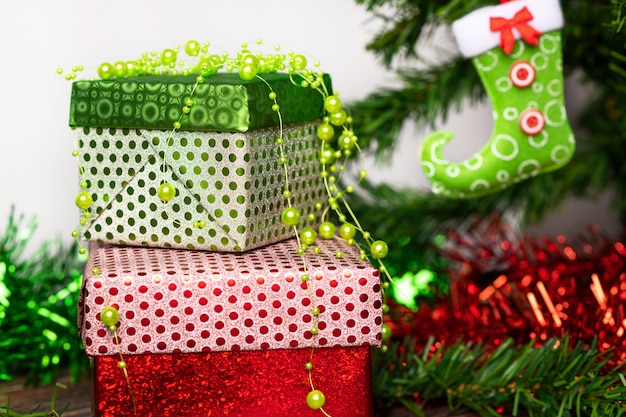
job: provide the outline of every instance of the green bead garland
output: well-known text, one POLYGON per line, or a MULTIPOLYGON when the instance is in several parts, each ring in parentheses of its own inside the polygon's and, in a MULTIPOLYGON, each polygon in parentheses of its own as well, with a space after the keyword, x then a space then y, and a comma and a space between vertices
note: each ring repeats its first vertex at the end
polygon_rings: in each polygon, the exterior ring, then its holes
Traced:
POLYGON ((88 192, 84 191, 83 192, 79 192, 77 196, 76 197, 75 202, 76 206, 80 208, 81 209, 86 210, 90 208, 93 203, 92 197, 91 196, 88 192))
POLYGON ((342 104, 340 99, 335 95, 331 95, 327 97, 326 96, 324 103, 324 107, 327 112, 331 114, 339 112, 342 110, 342 104))
POLYGON ((326 400, 323 392, 319 390, 312 390, 307 394, 306 401, 307 404, 311 409, 316 410, 322 408, 324 405, 326 400))
POLYGON ((321 223, 318 230, 319 230, 319 236, 324 239, 328 240, 333 238, 335 234, 336 230, 336 229, 335 225, 331 222, 328 221, 321 223))
POLYGON ((340 226, 339 231, 339 236, 347 240, 353 238, 356 234, 357 231, 354 225, 348 223, 344 223, 340 226))
POLYGON ((392 334, 391 328, 387 323, 383 323, 381 331, 382 341, 385 342, 389 340, 392 334))
POLYGON ((317 232, 312 228, 308 227, 303 229, 302 230, 300 234, 300 238, 302 242, 308 245, 311 245, 315 243, 317 238, 317 232))
POLYGON ((317 136, 323 141, 327 141, 331 140, 334 136, 334 130, 333 126, 328 123, 322 123, 317 129, 317 136))
POLYGON ((110 64, 105 62, 100 65, 97 71, 99 77, 105 80, 113 78, 114 74, 114 67, 110 64))
POLYGON ((162 184, 161 184, 158 190, 157 194, 160 200, 164 202, 167 202, 173 199, 176 193, 176 189, 175 188, 172 184, 168 183, 164 183, 162 184))
POLYGON ((118 310, 113 307, 109 306, 103 309, 100 314, 100 320, 103 324, 109 328, 114 327, 118 323, 119 319, 119 314, 118 310))
POLYGON ((388 253, 388 249, 387 245, 384 241, 380 240, 373 242, 371 246, 371 253, 373 258, 378 259, 382 259, 386 257, 388 253))
POLYGON ((281 222, 286 225, 289 226, 295 226, 300 220, 300 213, 297 209, 292 207, 287 207, 289 208, 284 209, 281 215, 281 222))
POLYGON ((197 56, 200 51, 201 46, 200 46, 199 42, 198 42, 194 40, 191 40, 186 43, 185 48, 185 52, 190 56, 197 56))

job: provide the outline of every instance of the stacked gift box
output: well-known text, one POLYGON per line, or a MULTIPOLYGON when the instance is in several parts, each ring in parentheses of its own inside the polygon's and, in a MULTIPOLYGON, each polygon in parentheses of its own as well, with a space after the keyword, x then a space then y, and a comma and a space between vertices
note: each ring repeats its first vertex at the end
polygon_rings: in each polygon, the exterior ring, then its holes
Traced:
POLYGON ((83 217, 82 237, 91 242, 80 302, 79 327, 87 354, 92 358, 94 385, 93 404, 95 416, 315 416, 327 411, 334 416, 371 416, 370 347, 380 345, 382 317, 381 288, 377 271, 359 257, 359 251, 339 239, 317 240, 318 250, 298 254, 292 229, 279 220, 288 203, 283 194, 286 180, 290 181, 291 199, 302 213, 300 227, 314 226, 321 221, 314 208, 325 196, 318 160, 319 140, 314 133, 323 112, 323 98, 317 91, 297 86, 288 75, 278 73, 244 82, 237 74, 217 74, 198 84, 194 76, 150 76, 74 82, 72 92, 70 123, 76 130, 83 187, 90 197, 89 216, 83 217), (305 399, 313 389, 324 392, 326 399, 322 411, 310 406, 305 399), (177 192, 166 205, 157 194, 161 183, 173 184, 177 192), (281 122, 266 99, 272 90, 280 100, 281 122), (285 165, 280 164, 276 140, 282 132, 285 165), (194 99, 188 115, 180 115, 190 94, 194 99), (116 324, 102 319, 114 308, 116 324))

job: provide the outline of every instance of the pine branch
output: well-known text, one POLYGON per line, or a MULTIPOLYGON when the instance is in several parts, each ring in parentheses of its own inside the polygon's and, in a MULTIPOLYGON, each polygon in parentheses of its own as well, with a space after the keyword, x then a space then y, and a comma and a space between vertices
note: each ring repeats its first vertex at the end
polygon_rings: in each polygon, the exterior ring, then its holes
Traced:
POLYGON ((570 346, 569 338, 550 340, 538 347, 533 343, 523 346, 514 346, 511 340, 505 341, 492 351, 483 345, 475 346, 459 342, 449 347, 431 343, 416 353, 415 346, 408 339, 401 345, 394 345, 385 353, 377 351, 374 360, 374 395, 381 410, 400 403, 418 415, 423 415, 423 409, 433 402, 447 401, 453 411, 471 410, 482 416, 520 415, 539 416, 618 416, 626 413, 626 383, 622 375, 623 367, 608 367, 606 358, 599 354, 595 345, 588 347, 578 344, 570 346))
POLYGON ((440 119, 445 121, 451 107, 459 109, 464 99, 469 98, 471 103, 476 103, 484 97, 485 93, 478 76, 469 60, 456 59, 442 68, 399 72, 398 75, 402 82, 402 89, 383 89, 370 95, 367 99, 356 103, 351 107, 355 126, 358 126, 359 144, 363 150, 375 147, 376 154, 380 157, 387 156, 393 151, 397 137, 406 119, 415 120, 419 127, 431 126, 440 119))
POLYGON ((587 80, 591 81, 600 90, 616 90, 626 93, 626 60, 623 53, 626 40, 626 33, 623 29, 624 18, 621 11, 624 5, 622 0, 612 0, 611 7, 600 2, 578 1, 569 3, 563 9, 566 24, 563 29, 563 57, 564 65, 570 72, 576 69, 583 71, 587 80))
POLYGON ((478 7, 493 3, 493 1, 479 0, 438 0, 433 1, 415 0, 408 1, 394 0, 355 0, 357 4, 363 5, 384 23, 384 27, 366 47, 381 59, 382 64, 387 68, 391 68, 395 58, 410 59, 419 59, 419 54, 416 48, 418 41, 431 37, 435 28, 455 20, 478 7))
POLYGON ((471 212, 488 214, 491 207, 480 204, 480 200, 463 201, 446 199, 410 189, 400 189, 387 184, 377 185, 365 182, 360 186, 363 193, 350 196, 350 204, 365 228, 376 236, 383 236, 391 249, 386 259, 387 267, 392 274, 405 271, 416 272, 427 264, 432 270, 441 262, 433 247, 434 238, 447 227, 454 227, 457 221, 463 221, 471 212))
POLYGON ((623 34, 625 29, 626 17, 626 0, 612 0, 612 13, 613 17, 612 26, 616 34, 623 34))

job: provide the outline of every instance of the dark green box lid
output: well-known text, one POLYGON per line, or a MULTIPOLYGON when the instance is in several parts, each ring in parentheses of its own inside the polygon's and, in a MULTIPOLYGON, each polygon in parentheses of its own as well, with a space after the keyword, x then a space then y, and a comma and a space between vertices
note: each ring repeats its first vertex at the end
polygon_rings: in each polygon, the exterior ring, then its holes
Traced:
MULTIPOLYGON (((262 75, 263 80, 256 78, 250 81, 244 81, 236 73, 219 73, 204 79, 204 83, 198 84, 192 96, 194 103, 189 114, 181 119, 182 130, 240 132, 279 125, 278 113, 272 110, 273 101, 268 97, 271 91, 275 92, 283 124, 312 121, 321 118, 323 111, 323 96, 311 87, 304 88, 299 85, 302 78, 298 75, 291 76, 284 73, 271 73, 262 75)), ((183 113, 186 98, 190 96, 196 81, 196 76, 165 76, 146 76, 108 80, 95 80, 75 81, 72 86, 70 109, 70 127, 92 127, 171 130, 183 113)), ((331 93, 331 78, 325 74, 324 79, 327 90, 331 93)))

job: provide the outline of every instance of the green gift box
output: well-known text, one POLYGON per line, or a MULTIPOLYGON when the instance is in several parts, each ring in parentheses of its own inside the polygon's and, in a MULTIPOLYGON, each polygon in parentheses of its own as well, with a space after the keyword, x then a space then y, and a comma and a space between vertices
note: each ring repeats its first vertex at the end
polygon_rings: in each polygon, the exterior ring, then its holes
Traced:
MULTIPOLYGON (((293 236, 293 230, 281 223, 280 215, 288 203, 283 194, 288 181, 292 204, 302 213, 300 227, 315 226, 315 203, 322 201, 325 193, 318 160, 320 142, 315 133, 323 111, 323 97, 314 89, 301 87, 288 74, 276 73, 244 82, 237 74, 219 73, 197 85, 195 76, 146 76, 113 80, 78 81, 73 84, 70 108, 70 125, 75 128, 83 184, 93 201, 81 232, 83 239, 115 244, 229 251, 244 251, 280 241, 293 236), (177 189, 172 201, 164 203, 157 194, 161 183, 170 183, 177 189), (270 92, 275 92, 282 125, 269 97, 270 92), (281 154, 276 140, 282 134, 282 149, 287 161, 284 165, 279 162, 281 154), (183 114, 184 101, 190 97, 194 100, 188 114, 183 114), (180 129, 172 128, 179 121, 180 129)), ((330 78, 326 76, 325 81, 330 91, 330 78)))

